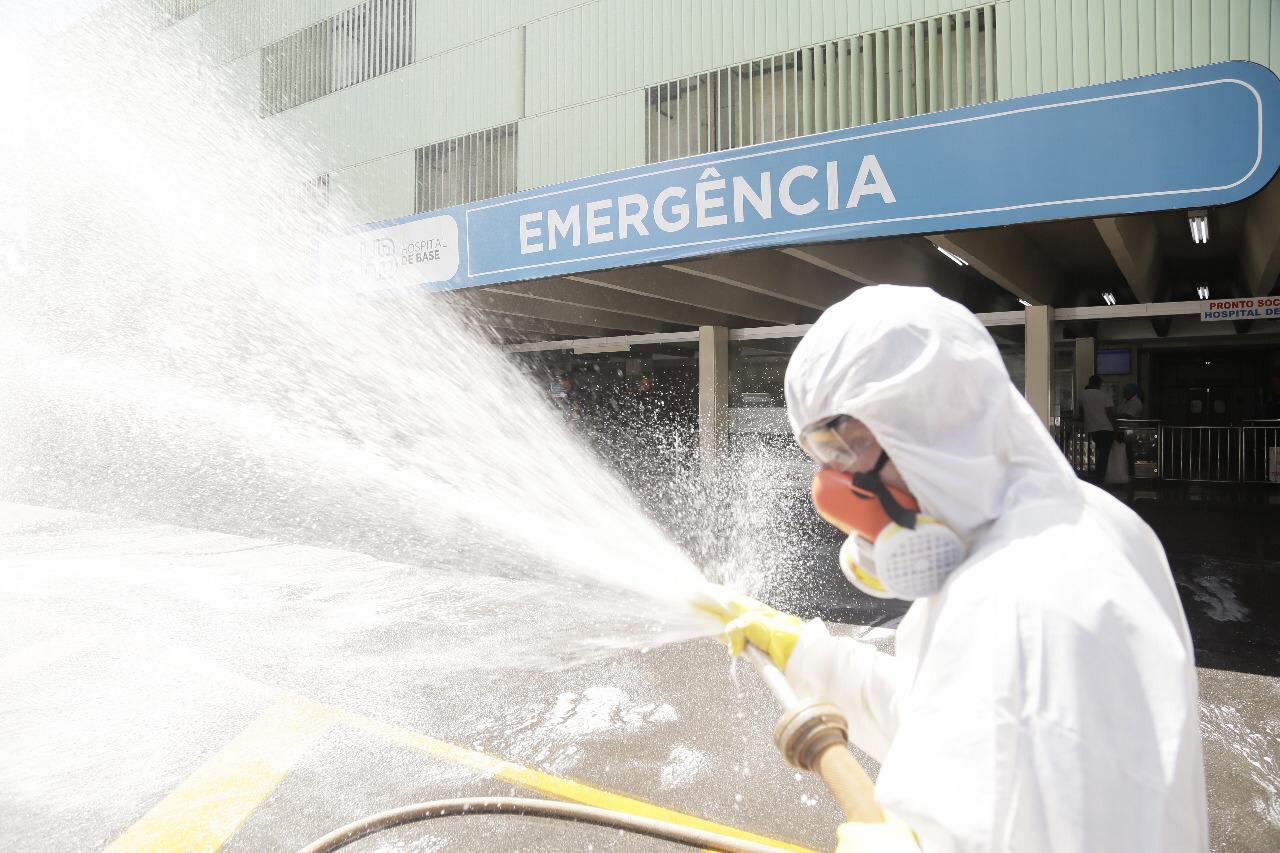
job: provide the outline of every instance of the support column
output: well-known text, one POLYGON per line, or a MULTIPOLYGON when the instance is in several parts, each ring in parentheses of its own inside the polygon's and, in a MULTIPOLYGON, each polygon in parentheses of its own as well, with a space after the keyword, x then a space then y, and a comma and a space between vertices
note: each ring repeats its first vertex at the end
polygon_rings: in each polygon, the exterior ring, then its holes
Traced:
POLYGON ((720 326, 700 326, 699 332, 699 446, 701 469, 704 477, 715 477, 721 454, 727 449, 728 432, 729 361, 728 328, 720 326))
POLYGON ((1096 339, 1092 337, 1075 338, 1074 371, 1074 381, 1075 385, 1073 399, 1077 396, 1087 381, 1096 371, 1096 339))
POLYGON ((1053 307, 1048 305, 1036 305, 1025 308, 1025 396, 1034 411, 1047 428, 1051 425, 1052 400, 1053 320, 1053 307))

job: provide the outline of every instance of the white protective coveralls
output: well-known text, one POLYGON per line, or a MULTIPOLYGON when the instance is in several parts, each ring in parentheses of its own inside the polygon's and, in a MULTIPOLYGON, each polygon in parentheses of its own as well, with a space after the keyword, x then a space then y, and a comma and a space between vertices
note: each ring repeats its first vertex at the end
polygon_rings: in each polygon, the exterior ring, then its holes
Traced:
POLYGON ((1117 499, 1077 479, 1052 439, 1011 381, 991 336, 967 309, 924 288, 880 286, 861 289, 824 313, 799 344, 786 371, 786 397, 793 432, 824 418, 845 413, 864 421, 894 462, 924 511, 953 527, 970 545, 967 558, 937 595, 915 601, 897 629, 895 657, 850 638, 833 638, 817 620, 804 627, 786 673, 803 692, 827 696, 848 714, 852 741, 883 764, 877 783, 877 802, 915 829, 924 851, 1054 851, 1152 853, 1208 850, 1207 815, 1193 652, 1188 629, 1161 545, 1151 529, 1117 499))

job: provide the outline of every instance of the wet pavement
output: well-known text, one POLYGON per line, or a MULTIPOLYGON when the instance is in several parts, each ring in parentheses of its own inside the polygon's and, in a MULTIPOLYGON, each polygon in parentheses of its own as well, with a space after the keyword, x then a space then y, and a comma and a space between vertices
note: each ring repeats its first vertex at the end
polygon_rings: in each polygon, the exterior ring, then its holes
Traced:
MULTIPOLYGON (((589 662, 440 671, 433 638, 449 628, 405 608, 416 592, 386 564, 358 555, 152 525, 123 525, 68 513, 0 505, 0 755, 0 848, 28 851, 164 849, 290 850, 369 812, 423 800, 478 794, 558 797, 643 811, 656 808, 811 849, 830 849, 839 812, 816 778, 785 766, 770 743, 777 710, 749 666, 731 666, 721 646, 709 639, 595 656, 589 662), (396 596, 351 584, 360 577, 396 577, 396 596)), ((1202 718, 1215 851, 1270 851, 1280 848, 1280 682, 1275 679, 1275 565, 1243 553, 1214 557, 1184 552, 1171 557, 1201 659, 1202 718)), ((504 817, 471 817, 398 830, 353 845, 352 850, 663 850, 680 848, 607 830, 504 817)), ((833 603, 830 614, 867 623, 891 620, 897 609, 850 595, 833 603)), ((891 622, 868 635, 887 649, 893 640, 891 622)))
POLYGON ((1280 677, 1280 607, 1280 487, 1269 485, 1174 483, 1135 480, 1131 485, 1108 489, 1135 510, 1153 529, 1164 543, 1196 644, 1197 660, 1202 667, 1280 677))

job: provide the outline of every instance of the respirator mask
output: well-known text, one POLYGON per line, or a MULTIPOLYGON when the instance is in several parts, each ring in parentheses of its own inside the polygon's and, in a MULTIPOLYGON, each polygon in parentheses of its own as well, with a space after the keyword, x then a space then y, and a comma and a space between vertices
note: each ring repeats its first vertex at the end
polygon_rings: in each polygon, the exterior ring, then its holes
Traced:
POLYGON ((802 433, 800 445, 822 467, 813 479, 811 494, 816 511, 827 521, 849 536, 840 551, 839 562, 847 580, 860 590, 875 597, 911 600, 936 594, 966 556, 966 548, 959 536, 942 522, 920 513, 920 506, 908 493, 885 484, 880 473, 890 459, 882 450, 875 465, 868 471, 847 473, 874 442, 850 443, 840 433, 842 418, 834 418, 802 433))

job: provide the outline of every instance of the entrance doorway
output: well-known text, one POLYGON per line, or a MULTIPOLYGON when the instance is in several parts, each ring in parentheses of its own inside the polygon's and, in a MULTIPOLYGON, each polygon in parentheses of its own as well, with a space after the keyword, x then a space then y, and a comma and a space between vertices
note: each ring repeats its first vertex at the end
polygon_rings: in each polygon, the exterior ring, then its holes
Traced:
POLYGON ((1268 412, 1273 406, 1268 394, 1269 367, 1280 355, 1280 350, 1232 349, 1205 349, 1151 352, 1153 403, 1152 414, 1170 425, 1202 427, 1224 427, 1275 415, 1268 412))

